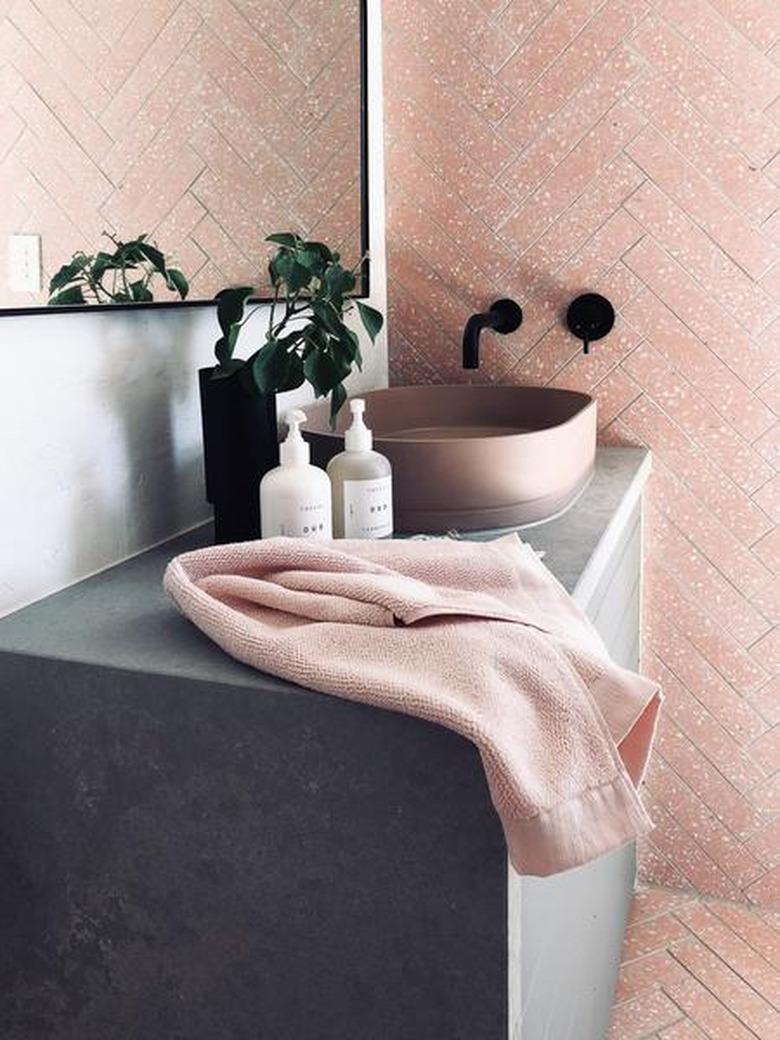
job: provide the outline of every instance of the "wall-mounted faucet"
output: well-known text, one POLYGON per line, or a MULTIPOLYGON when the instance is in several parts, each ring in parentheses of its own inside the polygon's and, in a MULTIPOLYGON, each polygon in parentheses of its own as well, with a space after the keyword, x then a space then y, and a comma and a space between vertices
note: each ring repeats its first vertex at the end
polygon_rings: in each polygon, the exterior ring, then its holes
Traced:
POLYGON ((569 331, 575 336, 583 341, 583 350, 585 354, 589 353, 591 342, 603 338, 612 330, 615 322, 615 312, 611 303, 602 295, 595 293, 587 293, 579 296, 571 303, 567 311, 566 320, 569 331))
POLYGON ((477 369, 479 365, 479 341, 482 330, 488 328, 501 334, 506 334, 517 330, 521 325, 523 318, 522 309, 516 302, 510 299, 502 299, 493 303, 488 312, 473 315, 469 318, 464 331, 463 342, 463 369, 477 369))

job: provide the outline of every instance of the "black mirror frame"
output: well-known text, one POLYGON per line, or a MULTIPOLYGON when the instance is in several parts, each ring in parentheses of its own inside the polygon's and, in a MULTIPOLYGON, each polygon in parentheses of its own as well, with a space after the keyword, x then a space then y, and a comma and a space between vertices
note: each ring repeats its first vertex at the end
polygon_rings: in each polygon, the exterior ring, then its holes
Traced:
MULTIPOLYGON (((369 124, 368 83, 368 23, 367 0, 359 0, 360 38, 360 87, 361 91, 360 110, 360 193, 361 254, 366 257, 354 299, 367 299, 370 295, 370 257, 368 257, 370 241, 369 188, 369 124)), ((24 307, 0 308, 0 318, 27 315, 74 313, 88 313, 103 314, 121 311, 214 307, 215 300, 173 300, 147 303, 95 304, 52 306, 45 304, 24 307)), ((247 302, 255 304, 270 303, 270 297, 253 297, 247 302)))

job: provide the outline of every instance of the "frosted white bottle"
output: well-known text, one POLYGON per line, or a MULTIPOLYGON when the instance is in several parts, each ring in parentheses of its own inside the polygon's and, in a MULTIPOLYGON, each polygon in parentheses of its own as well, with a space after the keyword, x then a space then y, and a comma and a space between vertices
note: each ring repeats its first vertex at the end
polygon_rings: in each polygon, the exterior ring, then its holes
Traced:
POLYGON ((372 434, 363 421, 365 403, 364 399, 357 398, 350 401, 352 424, 345 434, 345 451, 334 457, 327 466, 327 473, 331 480, 333 503, 333 530, 335 538, 373 539, 389 537, 393 532, 393 513, 391 464, 386 457, 374 451, 372 434))
POLYGON ((263 538, 283 536, 323 540, 332 538, 331 522, 332 518, 331 487, 330 480, 324 471, 310 464, 310 448, 301 435, 300 426, 306 419, 306 414, 294 409, 285 418, 288 428, 287 438, 280 446, 280 466, 268 472, 263 478, 260 485, 261 533, 263 538))

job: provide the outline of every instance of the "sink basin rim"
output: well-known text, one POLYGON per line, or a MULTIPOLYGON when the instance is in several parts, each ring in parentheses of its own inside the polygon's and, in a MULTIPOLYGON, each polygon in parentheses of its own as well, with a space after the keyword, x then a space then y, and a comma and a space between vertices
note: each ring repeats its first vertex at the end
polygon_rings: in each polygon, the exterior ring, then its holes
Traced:
MULTIPOLYGON (((562 429, 581 418, 582 414, 596 404, 593 396, 581 391, 555 387, 505 386, 498 384, 435 384, 429 385, 416 384, 407 386, 379 388, 361 393, 367 404, 367 422, 371 426, 370 414, 371 398, 375 395, 386 397, 399 393, 424 389, 427 395, 453 391, 466 391, 470 396, 488 391, 521 392, 548 397, 553 394, 560 398, 565 397, 580 404, 567 418, 533 429, 510 429, 497 422, 495 428, 506 432, 491 434, 482 437, 456 436, 429 436, 421 437, 412 433, 408 436, 398 435, 391 431, 374 428, 374 439, 376 444, 391 442, 396 445, 411 444, 476 444, 485 440, 496 442, 521 437, 525 439, 549 434, 553 430, 562 429)), ((309 419, 304 431, 319 437, 343 439, 344 431, 350 420, 348 410, 343 408, 335 431, 330 428, 326 402, 317 402, 303 407, 309 419)), ((457 426, 456 422, 449 420, 448 427, 457 426)), ((431 422, 431 428, 436 429, 436 422, 431 422)))

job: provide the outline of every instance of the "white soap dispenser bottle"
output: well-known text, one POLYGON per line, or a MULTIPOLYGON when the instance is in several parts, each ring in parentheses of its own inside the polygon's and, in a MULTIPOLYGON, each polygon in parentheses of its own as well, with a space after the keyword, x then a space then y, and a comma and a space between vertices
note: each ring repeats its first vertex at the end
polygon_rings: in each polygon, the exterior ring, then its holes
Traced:
POLYGON ((336 538, 376 539, 392 536, 393 530, 392 474, 390 461, 384 456, 373 450, 372 432, 364 424, 365 401, 359 397, 350 401, 352 424, 345 434, 345 451, 335 456, 328 465, 327 471, 331 481, 333 500, 333 531, 336 538))
POLYGON ((260 485, 261 531, 263 538, 282 536, 309 538, 322 540, 332 538, 331 520, 332 514, 330 480, 324 471, 310 464, 310 446, 301 436, 300 425, 306 421, 306 414, 299 410, 293 410, 284 417, 289 430, 286 440, 280 444, 280 466, 266 473, 260 485))

